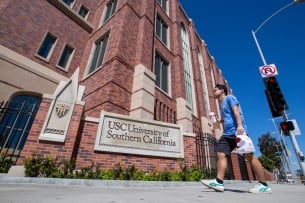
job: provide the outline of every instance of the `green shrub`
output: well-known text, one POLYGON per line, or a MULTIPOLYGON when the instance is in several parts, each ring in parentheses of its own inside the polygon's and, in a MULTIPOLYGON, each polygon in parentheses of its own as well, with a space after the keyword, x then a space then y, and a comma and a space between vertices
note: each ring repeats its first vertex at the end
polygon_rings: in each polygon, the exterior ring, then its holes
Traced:
POLYGON ((40 171, 43 165, 42 164, 43 160, 43 156, 40 154, 33 153, 32 156, 33 157, 25 158, 24 162, 25 170, 25 175, 28 177, 39 177, 41 172, 42 171, 40 171))
POLYGON ((14 165, 14 161, 13 161, 5 156, 6 152, 4 151, 2 151, 0 155, 0 173, 7 173, 9 171, 10 167, 14 165))
POLYGON ((215 177, 215 171, 209 170, 211 169, 201 170, 198 166, 193 166, 189 168, 185 166, 181 162, 179 171, 169 171, 167 170, 159 171, 154 168, 150 172, 146 172, 138 170, 133 164, 125 168, 120 164, 122 163, 118 163, 111 169, 106 169, 104 170, 100 169, 100 165, 96 165, 93 161, 89 166, 81 168, 82 169, 75 170, 75 159, 69 161, 59 157, 56 157, 54 160, 50 155, 45 158, 40 154, 33 153, 31 157, 24 159, 25 173, 27 177, 39 177, 62 178, 96 179, 109 180, 129 180, 152 181, 198 181, 201 179, 205 179, 215 177))

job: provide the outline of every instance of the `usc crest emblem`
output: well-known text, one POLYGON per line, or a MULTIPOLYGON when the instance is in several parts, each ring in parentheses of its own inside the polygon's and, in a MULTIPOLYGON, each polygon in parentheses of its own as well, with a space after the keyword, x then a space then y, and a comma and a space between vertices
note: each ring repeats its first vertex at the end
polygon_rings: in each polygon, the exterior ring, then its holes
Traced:
POLYGON ((67 104, 61 103, 57 103, 56 106, 56 113, 58 117, 58 118, 62 118, 62 117, 66 116, 70 109, 70 106, 67 104))

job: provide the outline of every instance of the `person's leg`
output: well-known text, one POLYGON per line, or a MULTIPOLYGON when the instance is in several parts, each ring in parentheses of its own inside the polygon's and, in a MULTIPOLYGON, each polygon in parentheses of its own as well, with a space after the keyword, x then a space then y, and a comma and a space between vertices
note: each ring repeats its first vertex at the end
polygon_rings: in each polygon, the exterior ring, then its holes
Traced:
POLYGON ((248 191, 251 193, 264 193, 271 194, 272 192, 271 188, 270 188, 266 182, 266 180, 264 170, 260 161, 251 153, 252 154, 246 154, 244 155, 245 159, 249 161, 252 168, 259 182, 260 183, 253 188, 248 191))
POLYGON ((210 180, 201 180, 202 183, 208 187, 220 192, 223 192, 224 190, 224 182, 223 182, 225 171, 227 166, 227 162, 226 155, 222 152, 217 152, 217 164, 216 162, 217 168, 217 174, 216 179, 210 180))
POLYGON ((202 183, 210 188, 211 188, 217 191, 223 192, 224 190, 224 185, 223 181, 225 174, 225 173, 227 166, 227 159, 226 154, 230 154, 231 152, 230 144, 227 138, 226 138, 222 136, 218 142, 216 147, 217 155, 216 153, 217 159, 217 175, 216 179, 212 180, 201 180, 202 183))
POLYGON ((226 153, 221 152, 217 152, 217 179, 219 179, 223 181, 225 174, 225 172, 227 168, 227 158, 225 154, 226 153))
POLYGON ((231 154, 232 151, 236 146, 235 136, 234 138, 233 135, 230 137, 225 137, 223 136, 219 141, 219 143, 217 147, 217 180, 222 180, 219 182, 224 183, 221 181, 223 181, 228 164, 228 158, 231 154))
POLYGON ((249 161, 250 164, 259 182, 266 183, 266 181, 264 171, 261 163, 252 153, 250 154, 245 154, 244 156, 247 161, 249 161))

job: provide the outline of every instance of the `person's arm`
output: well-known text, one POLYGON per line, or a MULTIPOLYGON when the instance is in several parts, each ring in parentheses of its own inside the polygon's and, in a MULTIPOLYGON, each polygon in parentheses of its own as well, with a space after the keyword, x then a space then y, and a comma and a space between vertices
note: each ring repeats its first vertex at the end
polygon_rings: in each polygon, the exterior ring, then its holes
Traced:
POLYGON ((217 121, 222 124, 224 123, 224 120, 222 119, 218 119, 217 121))
POLYGON ((218 123, 223 124, 224 122, 225 121, 221 118, 217 117, 216 120, 218 123))
POLYGON ((233 113, 237 123, 237 128, 236 133, 239 135, 244 133, 244 130, 242 124, 242 120, 239 109, 238 105, 233 105, 235 106, 232 106, 233 113))

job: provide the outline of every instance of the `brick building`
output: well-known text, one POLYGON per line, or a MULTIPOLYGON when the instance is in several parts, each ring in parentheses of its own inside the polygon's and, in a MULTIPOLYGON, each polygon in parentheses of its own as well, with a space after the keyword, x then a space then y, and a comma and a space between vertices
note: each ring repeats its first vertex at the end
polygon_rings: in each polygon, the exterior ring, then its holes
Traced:
MULTIPOLYGON (((138 168, 149 171, 154 168, 178 170, 181 159, 186 166, 197 165, 203 168, 216 168, 214 145, 223 127, 209 119, 212 112, 219 116, 219 105, 213 97, 212 89, 216 83, 223 83, 229 86, 203 41, 198 34, 191 19, 187 16, 178 0, 26 0, 1 0, 0 5, 0 99, 1 103, 0 142, 1 151, 16 161, 16 165, 22 165, 25 157, 29 157, 34 151, 45 155, 62 156, 68 159, 76 158, 77 167, 89 166, 92 162, 100 164, 102 168, 111 168, 119 162, 125 165, 133 164, 138 168)), ((254 179, 248 163, 233 153, 229 178, 238 179, 254 179)))

